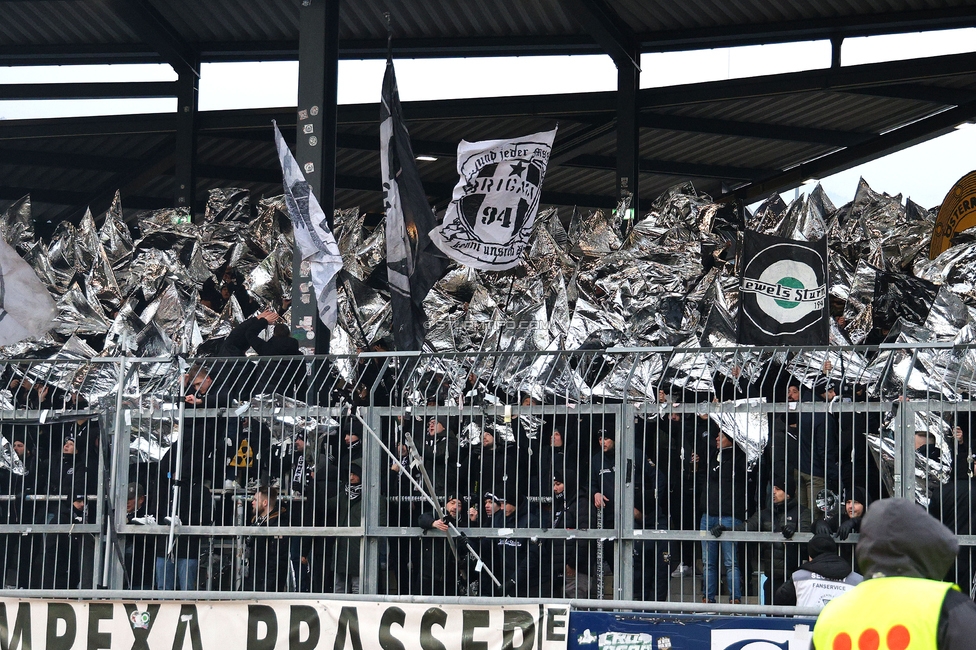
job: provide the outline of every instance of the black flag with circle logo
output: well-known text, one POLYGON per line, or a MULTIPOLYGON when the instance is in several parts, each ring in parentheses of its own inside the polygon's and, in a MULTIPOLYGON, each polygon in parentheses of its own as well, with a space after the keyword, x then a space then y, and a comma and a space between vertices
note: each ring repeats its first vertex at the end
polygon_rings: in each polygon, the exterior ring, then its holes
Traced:
POLYGON ((827 259, 828 253, 826 239, 811 243, 770 236, 752 231, 745 231, 740 283, 739 344, 804 346, 828 344, 829 326, 829 310, 827 298, 827 259))

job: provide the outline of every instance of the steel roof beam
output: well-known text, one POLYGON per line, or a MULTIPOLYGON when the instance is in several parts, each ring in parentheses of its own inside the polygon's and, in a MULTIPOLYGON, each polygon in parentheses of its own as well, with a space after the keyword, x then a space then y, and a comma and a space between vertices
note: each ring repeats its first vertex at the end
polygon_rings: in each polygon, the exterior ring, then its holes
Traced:
POLYGON ((864 140, 869 134, 805 127, 725 120, 654 113, 642 113, 639 118, 641 127, 646 128, 742 137, 844 146, 848 146, 864 140))
POLYGON ((110 7, 142 41, 157 51, 162 59, 171 65, 178 75, 199 77, 199 55, 182 37, 178 31, 170 24, 148 0, 109 0, 110 7))
POLYGON ((976 100, 956 107, 938 112, 928 117, 891 131, 858 145, 840 150, 755 181, 725 194, 721 198, 726 200, 739 199, 749 201, 797 186, 810 178, 820 178, 901 150, 950 132, 958 125, 976 119, 976 100))
POLYGON ((43 151, 0 148, 0 164, 39 166, 60 169, 76 169, 115 173, 124 171, 137 161, 132 159, 114 157, 72 153, 61 151, 43 151))
POLYGON ((809 92, 856 92, 869 88, 878 88, 918 81, 976 73, 976 52, 919 59, 887 62, 837 68, 831 68, 753 77, 640 90, 642 108, 699 103, 809 92))
POLYGON ((176 82, 91 82, 89 83, 44 83, 0 84, 0 100, 33 100, 139 98, 173 97, 177 95, 176 82))
MULTIPOLYGON (((948 93, 943 99, 962 100, 961 91, 911 83, 928 78, 976 73, 976 54, 959 54, 911 61, 902 61, 791 73, 761 77, 641 90, 640 97, 644 110, 654 107, 818 91, 830 91, 881 94, 912 92, 930 87, 933 93, 948 93)), ((598 92, 561 95, 409 102, 404 105, 413 122, 428 120, 531 116, 579 121, 585 123, 605 123, 614 117, 615 92, 598 92)), ((6 121, 0 123, 0 139, 145 132, 172 132, 175 128, 175 114, 155 115, 96 117, 6 121)), ((202 112, 199 116, 199 128, 204 131, 251 129, 268 130, 271 118, 278 119, 283 128, 293 128, 295 117, 292 109, 263 109, 255 111, 202 112)), ((377 104, 340 105, 338 119, 340 124, 376 124, 377 104)), ((716 128, 744 128, 705 122, 716 128)), ((668 119, 677 124, 677 117, 657 118, 661 120, 668 119)))
MULTIPOLYGON (((29 194, 33 203, 45 203, 57 205, 72 206, 87 205, 88 194, 81 192, 76 192, 45 188, 0 185, 0 200, 17 200, 29 194)), ((138 195, 128 195, 123 197, 125 208, 138 209, 160 209, 170 207, 168 199, 138 195)), ((62 219, 54 216, 50 221, 54 224, 62 219)))
POLYGON ((948 8, 895 12, 881 12, 869 15, 843 16, 821 19, 715 27, 683 30, 674 30, 652 34, 639 34, 643 51, 648 52, 684 50, 817 40, 829 40, 836 37, 848 38, 891 34, 954 29, 976 25, 976 8, 970 5, 948 8))
POLYGON ((639 50, 639 42, 630 28, 604 0, 562 0, 582 28, 587 31, 612 59, 618 68, 628 67, 640 70, 639 55, 635 60, 634 52, 639 50))
MULTIPOLYGON (((674 51, 852 37, 951 29, 976 25, 976 9, 970 5, 937 9, 899 12, 884 12, 867 15, 664 31, 636 35, 643 52, 674 51)), ((394 45, 394 55, 417 58, 436 57, 523 55, 596 54, 604 52, 588 35, 536 35, 501 37, 398 38, 394 45)), ((160 55, 133 43, 108 43, 102 44, 30 45, 11 45, 0 47, 0 65, 36 65, 41 61, 53 64, 72 63, 135 63, 160 62, 160 55)), ((296 60, 298 55, 297 37, 273 41, 203 41, 193 44, 204 62, 218 61, 296 60)), ((341 59, 385 58, 387 43, 385 35, 375 38, 341 40, 339 54, 341 59)), ((162 44, 146 40, 167 62, 182 57, 174 41, 164 42, 177 32, 160 37, 162 44)), ((138 0, 112 0, 115 8, 138 0)), ((149 3, 142 1, 141 11, 149 3)))
MULTIPOLYGON (((747 168, 731 166, 648 159, 642 158, 639 163, 640 173, 680 176, 689 176, 703 178, 715 178, 725 180, 755 180, 769 174, 770 170, 755 168, 747 168)), ((610 156, 588 155, 579 156, 562 164, 567 167, 578 167, 611 171, 616 169, 616 159, 610 156)))
POLYGON ((878 88, 872 87, 852 90, 847 92, 854 94, 920 101, 946 105, 960 105, 976 99, 976 93, 968 90, 915 83, 908 83, 886 86, 878 88))
POLYGON ((616 120, 610 121, 588 128, 577 134, 568 138, 559 139, 558 133, 553 152, 559 152, 550 159, 550 165, 557 166, 582 154, 590 153, 594 149, 604 144, 607 139, 615 134, 616 120))

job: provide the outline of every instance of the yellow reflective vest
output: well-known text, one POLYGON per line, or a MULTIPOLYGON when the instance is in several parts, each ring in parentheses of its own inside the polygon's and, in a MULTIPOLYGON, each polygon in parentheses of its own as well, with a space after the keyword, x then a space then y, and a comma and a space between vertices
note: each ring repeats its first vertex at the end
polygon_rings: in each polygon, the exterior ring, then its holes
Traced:
POLYGON ((944 599, 949 590, 957 587, 950 583, 907 577, 885 577, 866 580, 853 589, 829 602, 818 617, 813 634, 814 644, 817 650, 856 650, 860 649, 915 650, 936 650, 939 618, 944 599))

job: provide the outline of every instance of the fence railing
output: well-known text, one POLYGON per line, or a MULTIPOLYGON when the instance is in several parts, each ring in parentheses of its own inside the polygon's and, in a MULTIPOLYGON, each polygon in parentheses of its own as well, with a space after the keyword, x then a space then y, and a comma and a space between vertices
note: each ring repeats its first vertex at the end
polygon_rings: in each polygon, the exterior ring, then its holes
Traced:
POLYGON ((5 361, 0 368, 0 572, 5 588, 58 591, 179 589, 230 597, 236 592, 354 593, 397 596, 517 597, 684 603, 790 604, 784 585, 807 556, 806 544, 816 530, 832 532, 851 567, 859 513, 886 495, 914 498, 958 534, 963 550, 951 577, 967 591, 973 586, 971 402, 976 350, 967 346, 895 346, 868 348, 662 348, 545 352, 420 355, 365 353, 357 357, 46 359, 5 361))

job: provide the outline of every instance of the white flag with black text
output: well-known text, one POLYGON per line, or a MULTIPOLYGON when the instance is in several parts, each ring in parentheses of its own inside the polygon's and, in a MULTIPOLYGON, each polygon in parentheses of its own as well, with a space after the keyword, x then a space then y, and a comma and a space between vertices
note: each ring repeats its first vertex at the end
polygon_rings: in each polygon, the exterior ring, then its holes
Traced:
POLYGON ((470 143, 462 140, 458 147, 457 167, 460 178, 454 190, 442 224, 430 232, 431 241, 443 252, 459 263, 481 270, 497 271, 509 269, 517 265, 523 249, 527 246, 539 205, 541 191, 556 129, 519 138, 470 143))
POLYGON ((303 262, 308 261, 320 320, 332 331, 337 323, 337 300, 336 277, 342 266, 342 260, 337 244, 324 213, 276 124, 274 124, 276 146, 283 173, 283 183, 289 215, 293 224, 295 241, 300 251, 303 262))
POLYGON ((10 345, 31 337, 39 337, 50 330, 57 312, 55 303, 44 284, 39 280, 30 265, 19 256, 15 250, 0 237, 0 346, 10 345))

